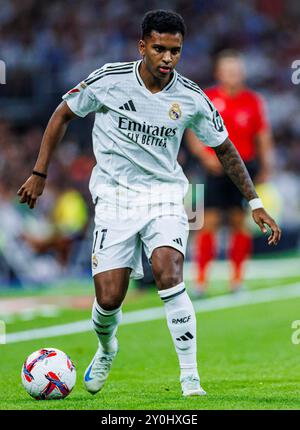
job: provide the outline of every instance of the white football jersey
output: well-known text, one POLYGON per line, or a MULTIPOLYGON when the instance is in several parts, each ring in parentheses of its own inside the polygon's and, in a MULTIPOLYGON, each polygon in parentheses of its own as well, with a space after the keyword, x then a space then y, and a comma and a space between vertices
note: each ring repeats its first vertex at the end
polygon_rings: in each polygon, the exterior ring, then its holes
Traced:
POLYGON ((202 92, 198 85, 174 71, 171 81, 159 92, 153 94, 146 87, 139 73, 140 60, 126 63, 110 63, 95 71, 62 97, 77 116, 84 117, 91 112, 96 112, 93 130, 93 146, 96 162, 90 181, 90 190, 94 201, 99 198, 107 202, 132 202, 145 204, 151 202, 181 202, 188 188, 188 182, 177 160, 178 153, 185 128, 191 128, 206 146, 215 147, 223 143, 228 135, 221 117, 206 95, 202 92))

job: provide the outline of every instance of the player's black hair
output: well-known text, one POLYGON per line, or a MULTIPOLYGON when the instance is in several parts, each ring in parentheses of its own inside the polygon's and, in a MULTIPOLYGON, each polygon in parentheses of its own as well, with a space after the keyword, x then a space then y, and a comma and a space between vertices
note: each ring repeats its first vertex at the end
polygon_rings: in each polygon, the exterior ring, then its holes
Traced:
POLYGON ((175 12, 168 10, 152 10, 147 12, 144 16, 141 25, 141 39, 145 39, 145 36, 150 36, 152 31, 156 31, 159 33, 169 33, 173 34, 177 33, 181 33, 184 39, 186 31, 186 26, 184 21, 181 15, 175 12))

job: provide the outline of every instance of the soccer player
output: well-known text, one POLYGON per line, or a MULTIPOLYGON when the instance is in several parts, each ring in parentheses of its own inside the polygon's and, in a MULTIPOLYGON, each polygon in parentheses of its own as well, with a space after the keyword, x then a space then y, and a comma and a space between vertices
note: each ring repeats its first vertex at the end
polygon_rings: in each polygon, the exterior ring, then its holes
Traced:
MULTIPOLYGON (((223 214, 227 216, 231 234, 228 249, 228 257, 231 263, 232 273, 230 284, 230 291, 235 292, 241 289, 243 284, 245 262, 251 254, 252 248, 252 238, 246 224, 247 207, 244 203, 244 196, 234 185, 224 171, 215 151, 201 144, 193 132, 189 129, 186 134, 187 143, 192 153, 198 157, 206 170, 204 208, 205 206, 204 225, 196 237, 196 258, 198 269, 198 280, 194 295, 202 296, 208 285, 208 269, 217 252, 216 234, 220 226, 223 214)), ((234 50, 224 50, 217 55, 215 63, 215 74, 218 84, 205 90, 205 92, 222 116, 230 137, 244 162, 249 173, 255 183, 262 183, 269 179, 272 167, 273 153, 271 133, 261 97, 255 92, 245 86, 245 67, 240 53, 234 50)))
POLYGON ((43 191, 51 154, 63 136, 70 121, 75 118, 83 117, 92 112, 96 112, 93 134, 93 145, 97 163, 92 173, 90 187, 95 205, 95 228, 92 255, 92 268, 96 295, 92 312, 93 325, 100 344, 95 355, 85 373, 84 382, 87 390, 92 393, 99 392, 107 378, 114 358, 118 350, 116 333, 122 317, 121 306, 126 294, 130 277, 137 278, 142 276, 141 255, 141 242, 145 247, 147 257, 151 259, 152 268, 159 295, 164 303, 168 327, 179 359, 181 388, 184 396, 204 395, 197 368, 196 349, 196 320, 193 306, 185 288, 183 277, 183 265, 188 233, 188 224, 182 201, 187 188, 187 180, 177 161, 177 156, 183 133, 187 127, 191 127, 205 144, 214 148, 228 175, 233 179, 253 208, 253 218, 265 233, 265 224, 269 225, 272 231, 268 239, 269 244, 276 245, 280 237, 280 230, 273 219, 263 209, 248 173, 224 126, 220 116, 212 104, 196 84, 179 74, 175 69, 180 58, 186 27, 181 16, 171 11, 156 10, 149 12, 143 17, 141 39, 138 44, 141 60, 124 63, 106 64, 94 72, 63 96, 63 102, 57 107, 46 128, 37 160, 31 175, 18 192, 21 203, 27 203, 31 209, 43 191))

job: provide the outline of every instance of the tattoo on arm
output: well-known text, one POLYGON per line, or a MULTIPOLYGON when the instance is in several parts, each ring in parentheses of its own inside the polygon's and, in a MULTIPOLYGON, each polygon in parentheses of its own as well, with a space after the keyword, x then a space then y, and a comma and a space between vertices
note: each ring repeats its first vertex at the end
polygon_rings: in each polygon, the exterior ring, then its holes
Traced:
POLYGON ((258 197, 253 183, 247 170, 245 165, 233 143, 227 138, 224 143, 219 146, 214 148, 217 156, 223 166, 225 173, 226 173, 248 201, 258 197))

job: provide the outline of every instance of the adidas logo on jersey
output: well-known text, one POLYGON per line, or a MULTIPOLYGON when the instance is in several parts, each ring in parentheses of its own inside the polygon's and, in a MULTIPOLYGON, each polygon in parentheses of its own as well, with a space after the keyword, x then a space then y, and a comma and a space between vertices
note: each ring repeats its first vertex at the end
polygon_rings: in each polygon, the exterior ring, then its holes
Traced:
POLYGON ((182 246, 183 246, 181 238, 176 238, 178 239, 173 239, 173 241, 182 246))
POLYGON ((118 108, 122 110, 132 111, 136 111, 136 109, 132 100, 129 100, 128 102, 118 108))

